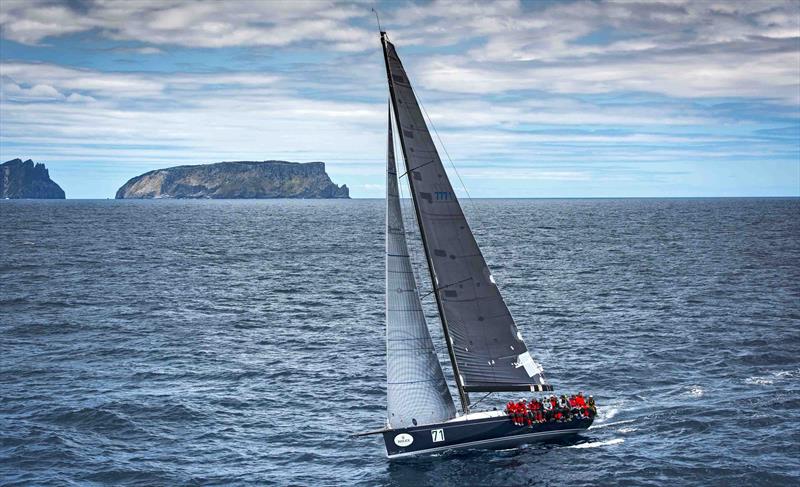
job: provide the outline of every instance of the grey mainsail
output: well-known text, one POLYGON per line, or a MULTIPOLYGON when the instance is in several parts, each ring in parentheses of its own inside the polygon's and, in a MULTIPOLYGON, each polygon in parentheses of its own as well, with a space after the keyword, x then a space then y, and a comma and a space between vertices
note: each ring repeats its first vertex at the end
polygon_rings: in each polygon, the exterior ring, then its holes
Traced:
POLYGON ((387 405, 388 423, 391 428, 402 428, 444 421, 455 416, 455 407, 434 348, 419 297, 408 250, 399 197, 390 113, 387 164, 386 291, 387 386, 387 405))
POLYGON ((533 360, 499 291, 470 229, 438 154, 405 71, 394 47, 382 33, 388 81, 412 195, 425 251, 431 274, 443 327, 455 373, 463 408, 467 412, 469 405, 468 392, 520 391, 525 390, 553 390, 546 382, 540 365, 533 360))

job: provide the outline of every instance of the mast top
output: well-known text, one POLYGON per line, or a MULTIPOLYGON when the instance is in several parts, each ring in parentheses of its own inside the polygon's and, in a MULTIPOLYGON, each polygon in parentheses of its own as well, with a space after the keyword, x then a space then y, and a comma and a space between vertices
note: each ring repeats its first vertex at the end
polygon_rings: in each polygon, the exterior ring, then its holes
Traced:
POLYGON ((385 36, 386 32, 382 30, 381 26, 378 12, 373 8, 370 10, 375 14, 378 28, 382 38, 385 36))

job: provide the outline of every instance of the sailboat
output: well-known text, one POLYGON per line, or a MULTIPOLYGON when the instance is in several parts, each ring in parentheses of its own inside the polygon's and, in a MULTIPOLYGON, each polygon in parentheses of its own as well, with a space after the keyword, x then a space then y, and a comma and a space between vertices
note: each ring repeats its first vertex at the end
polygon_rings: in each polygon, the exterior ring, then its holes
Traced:
POLYGON ((387 420, 385 428, 357 435, 382 434, 388 457, 396 458, 461 448, 506 448, 536 441, 577 434, 591 426, 592 417, 578 417, 565 421, 519 426, 503 411, 473 411, 469 393, 546 392, 554 390, 547 382, 541 365, 534 360, 507 307, 472 233, 434 144, 408 77, 393 45, 382 30, 381 36, 390 96, 387 158, 386 273, 387 420), (407 243, 398 183, 403 176, 407 179, 421 241, 461 406, 457 413, 426 322, 407 243), (395 159, 392 113, 405 164, 405 172, 398 175, 395 159))

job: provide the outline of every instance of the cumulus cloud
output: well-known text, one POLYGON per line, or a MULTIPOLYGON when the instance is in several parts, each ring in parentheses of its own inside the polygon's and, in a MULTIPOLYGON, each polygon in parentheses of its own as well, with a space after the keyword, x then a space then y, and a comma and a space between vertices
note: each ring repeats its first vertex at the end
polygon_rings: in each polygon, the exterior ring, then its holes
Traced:
POLYGON ((0 27, 5 38, 27 44, 38 44, 50 37, 96 29, 111 39, 140 41, 155 44, 218 48, 234 46, 285 46, 299 42, 320 41, 333 50, 363 50, 365 42, 373 37, 368 30, 350 25, 347 20, 370 15, 369 9, 337 4, 327 0, 287 2, 240 0, 217 1, 213 0, 186 1, 168 0, 157 2, 134 2, 122 0, 89 1, 74 9, 71 4, 46 0, 5 0, 0 15, 0 27))
POLYGON ((800 100, 797 77, 800 70, 800 3, 793 1, 753 2, 678 2, 559 2, 551 5, 501 2, 484 11, 481 4, 446 1, 415 7, 409 21, 400 20, 396 37, 404 44, 429 43, 431 38, 456 45, 465 44, 461 54, 435 55, 420 64, 419 80, 431 89, 479 93, 535 89, 558 93, 603 93, 622 90, 660 93, 679 97, 742 96, 780 99, 797 104, 800 100))
POLYGON ((13 100, 20 101, 60 100, 65 99, 64 95, 51 85, 47 84, 35 84, 28 87, 24 87, 12 82, 7 82, 3 80, 0 91, 0 96, 13 100))
MULTIPOLYGON (((457 54, 427 56, 417 72, 419 80, 431 89, 480 93, 535 89, 558 93, 600 93, 623 90, 653 92, 680 97, 736 96, 778 98, 798 104, 797 74, 800 70, 800 3, 794 0, 724 2, 677 0, 659 2, 613 1, 603 2, 587 1, 545 3, 505 0, 487 3, 456 0, 441 0, 428 3, 394 2, 379 4, 384 23, 399 46, 463 46, 457 54)), ((76 4, 47 0, 6 0, 0 8, 0 25, 4 38, 34 45, 62 35, 93 29, 109 39, 143 42, 148 45, 124 48, 150 54, 162 52, 157 46, 173 45, 200 48, 216 48, 236 46, 265 46, 273 48, 314 45, 325 51, 365 52, 377 49, 368 4, 346 4, 329 0, 286 2, 244 0, 135 2, 112 0, 76 4)))

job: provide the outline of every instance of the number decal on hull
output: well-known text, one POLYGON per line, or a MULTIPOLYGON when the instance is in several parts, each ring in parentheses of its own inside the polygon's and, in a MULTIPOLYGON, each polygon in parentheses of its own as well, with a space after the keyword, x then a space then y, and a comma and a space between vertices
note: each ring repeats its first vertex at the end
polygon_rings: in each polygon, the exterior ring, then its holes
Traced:
POLYGON ((435 442, 442 442, 445 440, 444 436, 443 429, 433 429, 435 430, 431 430, 432 437, 432 441, 435 442))

